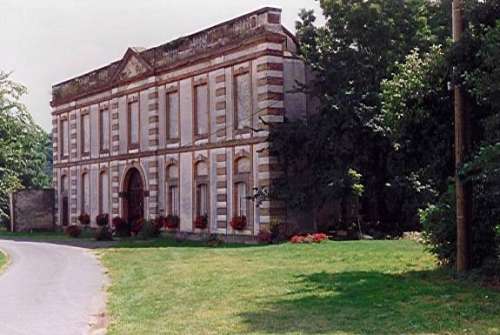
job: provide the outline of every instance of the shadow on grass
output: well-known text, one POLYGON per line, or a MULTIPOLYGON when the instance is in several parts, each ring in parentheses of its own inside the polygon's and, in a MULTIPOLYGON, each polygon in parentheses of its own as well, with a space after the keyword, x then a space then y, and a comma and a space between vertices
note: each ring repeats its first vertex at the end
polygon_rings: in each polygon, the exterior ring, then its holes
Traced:
POLYGON ((478 334, 500 334, 500 294, 481 289, 469 282, 469 287, 463 283, 450 281, 443 271, 430 271, 428 272, 410 272, 402 274, 389 274, 377 272, 354 272, 332 273, 321 272, 309 275, 298 276, 292 284, 293 289, 287 295, 276 297, 265 297, 259 311, 240 314, 248 333, 284 334, 289 333, 314 334, 404 334, 453 334, 457 333, 478 334), (467 331, 475 322, 483 325, 482 331, 467 331), (490 329, 490 333, 483 330, 490 329))

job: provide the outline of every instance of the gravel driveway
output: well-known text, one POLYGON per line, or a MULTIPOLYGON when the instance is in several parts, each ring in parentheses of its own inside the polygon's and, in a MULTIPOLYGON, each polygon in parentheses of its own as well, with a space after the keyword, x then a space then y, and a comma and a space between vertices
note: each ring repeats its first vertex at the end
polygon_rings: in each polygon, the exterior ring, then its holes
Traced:
POLYGON ((0 248, 9 255, 10 263, 0 276, 0 334, 11 335, 82 335, 91 333, 91 322, 96 322, 98 314, 104 310, 105 300, 103 288, 106 282, 106 277, 99 263, 93 254, 88 249, 45 243, 12 241, 0 240, 0 248))

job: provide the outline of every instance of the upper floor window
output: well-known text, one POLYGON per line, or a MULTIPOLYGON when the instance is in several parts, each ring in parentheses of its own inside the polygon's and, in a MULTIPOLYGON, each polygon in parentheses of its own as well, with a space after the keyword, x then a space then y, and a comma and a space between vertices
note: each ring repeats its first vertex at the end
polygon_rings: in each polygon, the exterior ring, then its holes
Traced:
POLYGON ((109 151, 110 139, 109 110, 107 108, 105 109, 100 110, 100 120, 99 124, 100 128, 100 151, 103 152, 107 152, 109 151))
POLYGON ((167 136, 168 139, 177 139, 179 136, 178 130, 179 114, 179 97, 177 92, 167 93, 166 100, 166 104, 167 136))
POLYGON ((67 119, 61 121, 61 147, 62 157, 66 159, 69 155, 69 124, 67 119))
POLYGON ((234 92, 235 96, 235 129, 244 129, 251 126, 252 95, 251 82, 250 74, 248 72, 235 76, 235 88, 234 92))
POLYGON ((128 130, 129 148, 131 149, 138 148, 139 144, 139 102, 131 102, 128 106, 128 130))
POLYGON ((200 136, 208 134, 208 87, 205 83, 201 85, 195 86, 195 134, 200 136))
POLYGON ((81 123, 82 121, 81 128, 81 150, 83 155, 86 155, 90 153, 90 117, 88 113, 83 115, 82 114, 81 123))

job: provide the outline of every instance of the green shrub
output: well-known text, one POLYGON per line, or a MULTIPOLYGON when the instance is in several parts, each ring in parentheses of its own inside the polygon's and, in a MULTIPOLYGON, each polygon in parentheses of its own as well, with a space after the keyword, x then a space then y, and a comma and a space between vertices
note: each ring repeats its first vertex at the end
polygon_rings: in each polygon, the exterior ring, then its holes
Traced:
POLYGON ((145 240, 159 237, 161 233, 161 226, 154 221, 148 220, 144 220, 144 222, 141 229, 137 234, 137 238, 143 240, 145 240))
POLYGON ((131 235, 131 226, 129 222, 120 217, 114 217, 112 221, 112 223, 115 233, 118 237, 130 237, 131 235))
POLYGON ((113 239, 112 232, 108 224, 104 226, 100 226, 96 231, 95 238, 97 241, 112 241, 113 239))
POLYGON ((104 213, 96 216, 96 224, 99 226, 105 226, 109 224, 109 214, 104 213))
POLYGON ((65 228, 65 234, 73 238, 77 238, 81 236, 82 231, 80 227, 76 225, 72 225, 65 228))
MULTIPOLYGON (((496 239, 496 228, 500 218, 499 211, 500 205, 498 197, 498 192, 493 192, 491 184, 486 180, 477 180, 474 186, 474 195, 472 219, 471 238, 472 247, 471 252, 472 257, 471 262, 473 268, 481 268, 487 259, 497 257, 498 245, 496 239)), ((424 237, 430 251, 435 254, 442 263, 449 265, 455 264, 456 260, 456 212, 454 187, 451 187, 439 200, 436 204, 428 206, 425 210, 420 211, 420 218, 424 232, 424 237)))

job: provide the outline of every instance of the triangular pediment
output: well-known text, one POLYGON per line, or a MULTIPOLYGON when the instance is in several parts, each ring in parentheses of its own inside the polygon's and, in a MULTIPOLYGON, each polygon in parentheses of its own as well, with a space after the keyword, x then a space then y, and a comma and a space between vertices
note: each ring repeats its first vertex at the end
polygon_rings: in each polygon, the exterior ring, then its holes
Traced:
POLYGON ((113 77, 113 81, 127 81, 145 74, 152 70, 151 66, 146 62, 140 54, 133 49, 129 48, 123 58, 120 65, 116 71, 113 77))

